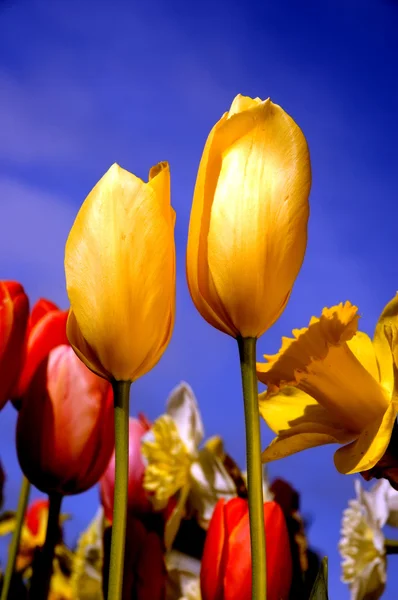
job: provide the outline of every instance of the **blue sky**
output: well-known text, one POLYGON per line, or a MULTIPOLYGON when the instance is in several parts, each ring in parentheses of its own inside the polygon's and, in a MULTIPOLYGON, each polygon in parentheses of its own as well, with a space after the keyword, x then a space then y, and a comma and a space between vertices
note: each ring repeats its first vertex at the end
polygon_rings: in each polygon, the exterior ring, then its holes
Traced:
MULTIPOLYGON (((397 238, 398 204, 396 200, 398 155, 396 142, 398 131, 397 107, 398 3, 393 0, 312 0, 188 2, 155 0, 150 3, 63 0, 47 1, 1 0, 0 9, 0 277, 22 281, 33 302, 43 295, 67 308, 63 267, 64 243, 78 209, 90 189, 114 161, 145 179, 150 166, 161 160, 169 160, 172 174, 172 201, 177 213, 177 321, 172 341, 159 366, 132 387, 131 412, 144 411, 152 419, 161 413, 169 390, 183 378, 191 384, 199 399, 207 435, 222 434, 230 453, 244 465, 244 426, 236 342, 209 327, 196 312, 186 288, 184 259, 190 208, 197 167, 207 134, 237 93, 271 99, 289 112, 305 132, 310 148, 313 172, 308 252, 288 307, 274 327, 258 342, 258 355, 278 350, 281 337, 304 325, 325 306, 349 299, 360 307, 362 329, 371 334, 379 313, 398 288, 397 238)), ((312 545, 329 556, 331 600, 348 598, 348 590, 341 584, 337 547, 342 510, 353 493, 353 478, 339 475, 333 468, 332 446, 309 451, 270 465, 270 475, 288 478, 302 494, 302 511, 313 519, 309 534, 312 545)), ((15 414, 9 406, 0 415, 0 455, 7 473, 6 507, 16 506, 20 475, 14 449, 15 414)), ((74 515, 65 530, 70 544, 95 512, 98 495, 96 487, 83 496, 65 499, 64 510, 74 515)), ((398 578, 392 557, 386 599, 398 597, 398 578)), ((272 438, 264 426, 263 445, 272 438)))

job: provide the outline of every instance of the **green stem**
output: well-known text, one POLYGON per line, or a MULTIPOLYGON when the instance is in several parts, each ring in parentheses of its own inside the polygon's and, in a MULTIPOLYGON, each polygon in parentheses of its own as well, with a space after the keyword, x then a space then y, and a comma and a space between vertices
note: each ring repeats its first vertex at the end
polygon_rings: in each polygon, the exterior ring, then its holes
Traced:
POLYGON ((114 396, 115 438, 115 477, 113 517, 109 573, 108 600, 121 600, 122 596, 125 541, 127 514, 128 475, 129 453, 129 397, 131 381, 115 381, 112 383, 114 396))
POLYGON ((29 595, 29 600, 47 600, 50 588, 51 577, 53 570, 53 562, 55 546, 60 541, 60 531, 59 522, 61 506, 63 496, 59 494, 51 494, 49 497, 49 508, 48 519, 45 542, 41 550, 38 555, 36 564, 34 566, 29 595))
POLYGON ((387 555, 398 554, 398 540, 386 539, 384 544, 385 550, 387 555))
POLYGON ((15 528, 13 533, 9 551, 6 569, 4 577, 1 595, 1 600, 7 600, 14 571, 16 559, 20 543, 21 532, 25 514, 30 492, 30 482, 23 474, 19 497, 16 518, 15 528))
POLYGON ((247 475, 252 565, 252 600, 266 600, 267 595, 266 556, 263 500, 262 479, 261 444, 256 367, 256 338, 238 338, 244 403, 246 439, 247 475))

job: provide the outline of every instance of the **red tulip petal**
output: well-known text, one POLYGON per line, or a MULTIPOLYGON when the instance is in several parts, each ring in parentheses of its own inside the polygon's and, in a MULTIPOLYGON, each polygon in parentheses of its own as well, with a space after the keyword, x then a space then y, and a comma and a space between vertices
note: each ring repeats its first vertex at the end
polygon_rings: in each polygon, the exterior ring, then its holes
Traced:
POLYGON ((46 299, 40 298, 33 307, 29 318, 28 331, 30 332, 35 325, 49 312, 54 311, 59 311, 58 306, 46 299))
POLYGON ((29 312, 29 301, 21 285, 16 282, 0 282, 0 409, 2 408, 11 395, 11 391, 18 378, 24 356, 26 334, 29 312))
MULTIPOLYGON (((66 333, 66 323, 68 315, 68 311, 53 310, 44 314, 41 319, 37 321, 30 331, 27 344, 26 359, 17 385, 12 392, 12 397, 16 399, 23 397, 35 372, 41 363, 49 354, 52 349, 61 345, 69 345, 66 333)), ((42 311, 43 307, 38 308, 42 311)))
POLYGON ((201 590, 203 600, 223 600, 223 572, 222 567, 225 539, 225 516, 224 511, 225 507, 225 503, 224 499, 220 499, 216 506, 207 532, 201 564, 201 576, 200 574, 201 590))

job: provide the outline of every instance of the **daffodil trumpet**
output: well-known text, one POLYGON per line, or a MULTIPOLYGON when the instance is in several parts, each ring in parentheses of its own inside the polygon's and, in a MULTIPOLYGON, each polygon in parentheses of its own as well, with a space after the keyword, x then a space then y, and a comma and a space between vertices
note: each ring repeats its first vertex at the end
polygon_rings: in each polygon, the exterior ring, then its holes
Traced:
POLYGON ((248 495, 252 568, 252 600, 267 600, 266 545, 264 527, 263 492, 263 474, 261 458, 261 442, 256 369, 256 338, 238 338, 243 393, 246 435, 247 487, 248 495))
POLYGON ((349 302, 324 309, 320 318, 313 317, 307 328, 294 330, 292 339, 284 337, 279 353, 273 356, 265 356, 268 362, 257 364, 258 379, 267 385, 267 391, 259 395, 260 414, 277 436, 262 454, 263 462, 272 461, 308 448, 330 443, 337 443, 342 445, 334 455, 335 466, 340 473, 347 474, 368 472, 376 466, 383 457, 389 445, 398 409, 398 293, 385 307, 376 326, 373 340, 358 329, 358 309, 349 302))
POLYGON ((30 589, 30 598, 37 600, 47 600, 49 594, 51 577, 53 568, 53 560, 55 547, 59 540, 60 532, 59 522, 60 518, 60 513, 63 496, 56 493, 49 496, 49 507, 48 518, 45 542, 34 567, 33 572, 30 589))
POLYGON ((15 519, 15 527, 13 533, 7 560, 6 570, 4 576, 1 596, 1 600, 7 600, 10 588, 13 573, 14 573, 16 558, 20 544, 20 540, 23 523, 30 492, 30 481, 22 474, 22 481, 19 496, 18 504, 15 519))

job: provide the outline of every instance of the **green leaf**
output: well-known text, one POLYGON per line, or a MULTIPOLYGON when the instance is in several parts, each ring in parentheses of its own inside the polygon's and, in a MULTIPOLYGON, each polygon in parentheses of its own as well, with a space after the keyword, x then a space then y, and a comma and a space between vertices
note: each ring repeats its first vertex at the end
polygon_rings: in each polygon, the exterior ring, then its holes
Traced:
POLYGON ((326 556, 322 560, 315 582, 310 595, 310 600, 328 600, 328 560, 326 556))

